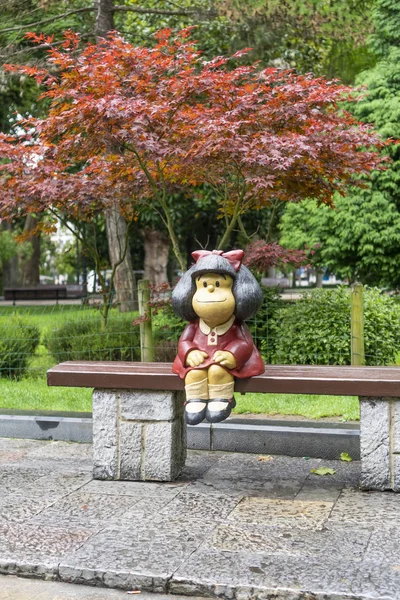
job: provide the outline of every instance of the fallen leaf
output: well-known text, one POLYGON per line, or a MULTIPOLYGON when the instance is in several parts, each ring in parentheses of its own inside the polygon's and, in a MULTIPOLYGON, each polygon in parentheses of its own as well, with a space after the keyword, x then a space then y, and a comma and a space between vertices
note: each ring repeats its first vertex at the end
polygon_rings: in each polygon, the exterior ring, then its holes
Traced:
POLYGON ((127 591, 127 594, 132 595, 136 594, 140 594, 141 592, 141 590, 134 590, 130 591, 127 591))
POLYGON ((273 459, 273 457, 268 455, 264 455, 262 456, 258 456, 257 459, 259 461, 272 461, 273 459))
POLYGON ((82 509, 87 510, 88 508, 89 507, 85 504, 83 504, 82 507, 82 509))
POLYGON ((350 462, 352 461, 352 457, 346 452, 342 452, 340 456, 340 459, 343 461, 350 462))
POLYGON ((314 474, 323 476, 324 475, 333 475, 337 472, 335 470, 330 468, 325 467, 321 467, 317 469, 311 469, 311 473, 315 473, 314 474))

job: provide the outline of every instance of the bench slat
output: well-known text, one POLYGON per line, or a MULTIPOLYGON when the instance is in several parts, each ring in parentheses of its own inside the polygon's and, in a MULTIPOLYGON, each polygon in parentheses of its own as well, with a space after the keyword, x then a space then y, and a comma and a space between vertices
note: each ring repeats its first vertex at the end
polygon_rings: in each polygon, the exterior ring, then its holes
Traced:
MULTIPOLYGON (((376 397, 400 397, 400 367, 375 367, 267 365, 263 375, 244 380, 237 380, 235 389, 239 392, 288 393, 340 395, 376 397)), ((69 361, 55 366, 48 371, 48 386, 91 387, 113 389, 181 390, 184 384, 177 375, 172 373, 172 365, 167 363, 99 362, 91 361, 69 361)))

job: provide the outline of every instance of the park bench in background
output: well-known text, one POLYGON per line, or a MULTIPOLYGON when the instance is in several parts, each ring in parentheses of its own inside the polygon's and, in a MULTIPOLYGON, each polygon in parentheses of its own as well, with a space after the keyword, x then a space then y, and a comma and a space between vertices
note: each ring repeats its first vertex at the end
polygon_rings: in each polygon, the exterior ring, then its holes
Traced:
POLYGON ((15 301, 40 300, 55 300, 57 301, 63 299, 78 299, 86 296, 86 285, 40 285, 32 287, 22 287, 4 288, 4 300, 12 300, 15 305, 15 301))
MULTIPOLYGON (((88 362, 73 362, 60 363, 48 371, 48 384, 52 386, 93 387, 93 430, 94 478, 101 479, 142 480, 173 480, 183 468, 186 454, 186 430, 183 419, 183 382, 172 372, 170 363, 88 362)), ((315 394, 358 396, 361 404, 360 449, 362 472, 360 483, 363 489, 400 491, 400 367, 277 366, 266 366, 264 374, 247 380, 237 380, 236 392, 315 394)))

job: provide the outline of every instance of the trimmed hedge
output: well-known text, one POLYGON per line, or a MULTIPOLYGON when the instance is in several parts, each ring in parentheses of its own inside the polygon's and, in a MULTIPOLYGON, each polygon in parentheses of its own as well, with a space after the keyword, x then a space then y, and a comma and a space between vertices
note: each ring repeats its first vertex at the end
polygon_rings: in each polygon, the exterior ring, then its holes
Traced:
POLYGON ((117 361, 140 361, 140 341, 138 328, 132 327, 132 316, 127 317, 119 316, 108 318, 107 328, 103 328, 100 317, 67 321, 58 328, 53 330, 46 336, 45 343, 49 351, 57 362, 72 360, 117 361))
POLYGON ((19 379, 26 373, 29 362, 35 352, 40 340, 40 332, 38 327, 29 323, 27 320, 17 316, 10 317, 0 317, 0 377, 12 379, 19 379))
MULTIPOLYGON (((271 362, 278 364, 307 364, 346 365, 351 364, 351 300, 350 289, 341 287, 333 290, 316 290, 306 293, 296 303, 283 307, 275 321, 275 346, 271 362)), ((383 365, 394 364, 399 351, 400 335, 400 306, 389 296, 374 288, 364 290, 364 320, 366 365, 383 365)))

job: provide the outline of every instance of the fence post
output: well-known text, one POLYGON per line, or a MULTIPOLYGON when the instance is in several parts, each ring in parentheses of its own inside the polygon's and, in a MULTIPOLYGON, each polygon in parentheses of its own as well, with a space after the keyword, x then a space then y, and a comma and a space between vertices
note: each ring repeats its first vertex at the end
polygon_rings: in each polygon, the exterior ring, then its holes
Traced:
POLYGON ((154 362, 154 350, 152 329, 151 308, 149 304, 150 300, 150 282, 147 280, 139 280, 138 285, 138 290, 139 312, 140 316, 146 317, 146 320, 140 324, 140 336, 141 358, 141 362, 154 362))
POLYGON ((363 290, 363 285, 360 283, 354 283, 351 292, 351 364, 354 366, 361 366, 365 364, 364 330, 363 290))

